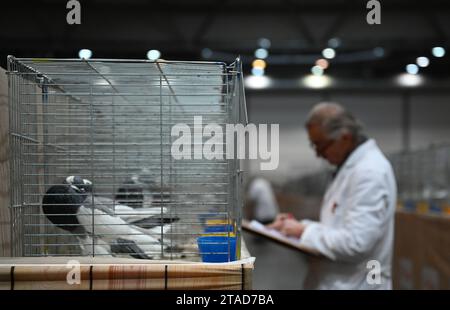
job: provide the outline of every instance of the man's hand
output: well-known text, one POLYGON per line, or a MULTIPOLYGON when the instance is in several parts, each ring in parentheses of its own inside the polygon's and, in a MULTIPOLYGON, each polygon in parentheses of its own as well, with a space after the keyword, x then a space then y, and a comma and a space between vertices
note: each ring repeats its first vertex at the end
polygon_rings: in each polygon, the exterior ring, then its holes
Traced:
POLYGON ((284 221, 288 219, 292 218, 292 215, 287 213, 282 213, 278 214, 275 220, 271 223, 265 226, 268 228, 277 230, 281 231, 284 221))
POLYGON ((306 226, 303 224, 294 219, 285 219, 280 230, 280 232, 287 236, 296 237, 296 238, 300 238, 306 226))

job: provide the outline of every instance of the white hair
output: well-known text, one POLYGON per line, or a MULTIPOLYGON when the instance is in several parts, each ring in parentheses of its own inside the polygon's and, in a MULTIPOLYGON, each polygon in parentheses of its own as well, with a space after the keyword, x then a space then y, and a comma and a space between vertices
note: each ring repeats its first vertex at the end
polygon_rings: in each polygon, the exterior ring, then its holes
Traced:
POLYGON ((323 102, 314 106, 310 112, 307 119, 306 124, 307 127, 314 124, 320 125, 328 136, 333 139, 340 137, 343 133, 348 132, 354 137, 357 142, 365 139, 365 136, 362 124, 348 111, 344 107, 337 103, 331 102, 323 102))

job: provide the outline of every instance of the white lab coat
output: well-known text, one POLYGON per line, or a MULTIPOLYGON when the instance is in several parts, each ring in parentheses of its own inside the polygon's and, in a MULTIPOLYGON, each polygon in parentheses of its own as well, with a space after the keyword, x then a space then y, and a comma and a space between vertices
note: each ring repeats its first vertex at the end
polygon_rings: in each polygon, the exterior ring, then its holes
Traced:
POLYGON ((279 208, 276 200, 275 195, 269 182, 262 178, 255 178, 251 183, 249 187, 249 199, 255 202, 254 217, 257 221, 266 222, 273 221, 276 217, 279 212, 279 208))
MULTIPOLYGON (((315 258, 311 259, 308 275, 305 284, 305 288, 310 289, 392 289, 391 271, 394 231, 394 216, 396 201, 396 186, 394 174, 391 165, 372 139, 363 143, 351 153, 328 188, 324 197, 321 209, 320 222, 306 220, 301 221, 307 225, 299 241, 301 244, 316 250, 323 254, 326 258, 315 258), (381 283, 377 284, 367 279, 369 274, 376 272, 372 260, 379 262, 381 283)), ((372 280, 377 280, 375 275, 372 280)))

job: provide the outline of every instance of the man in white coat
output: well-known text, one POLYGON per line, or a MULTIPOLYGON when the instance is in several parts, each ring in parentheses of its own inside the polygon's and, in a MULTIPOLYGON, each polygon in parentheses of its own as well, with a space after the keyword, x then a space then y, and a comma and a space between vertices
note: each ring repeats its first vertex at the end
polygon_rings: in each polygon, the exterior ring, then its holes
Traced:
POLYGON ((279 208, 271 185, 269 181, 263 178, 259 177, 251 181, 249 185, 248 196, 248 200, 254 204, 254 213, 253 218, 259 222, 265 224, 271 223, 277 216, 279 212, 279 208))
POLYGON ((307 220, 298 221, 283 214, 278 215, 276 220, 269 226, 279 230, 286 235, 298 238, 299 243, 321 253, 324 257, 312 259, 304 287, 308 289, 392 289, 391 271, 394 231, 394 214, 396 202, 396 182, 391 165, 382 153, 373 139, 366 138, 358 121, 340 105, 333 103, 320 103, 313 108, 308 117, 306 126, 311 144, 318 155, 337 167, 333 180, 329 186, 323 199, 319 222, 307 220))

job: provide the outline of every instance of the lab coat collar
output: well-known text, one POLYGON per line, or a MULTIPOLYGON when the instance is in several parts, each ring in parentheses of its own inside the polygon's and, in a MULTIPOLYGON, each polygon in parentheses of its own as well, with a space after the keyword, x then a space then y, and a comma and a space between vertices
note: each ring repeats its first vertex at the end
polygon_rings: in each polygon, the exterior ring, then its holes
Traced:
POLYGON ((377 145, 374 139, 368 139, 368 140, 360 145, 352 152, 339 170, 341 170, 349 168, 356 164, 365 154, 376 147, 377 145))

